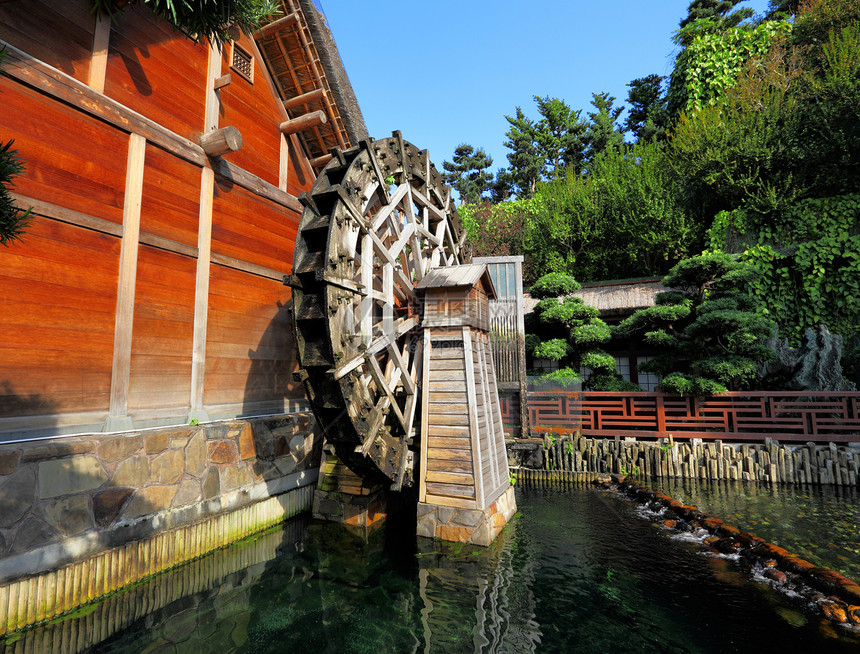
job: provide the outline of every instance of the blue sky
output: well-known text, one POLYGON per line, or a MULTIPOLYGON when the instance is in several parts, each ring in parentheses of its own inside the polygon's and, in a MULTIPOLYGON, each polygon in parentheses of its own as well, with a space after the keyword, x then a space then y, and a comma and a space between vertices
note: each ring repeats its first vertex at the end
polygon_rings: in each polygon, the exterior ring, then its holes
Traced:
MULTIPOLYGON (((537 117, 533 95, 558 97, 585 114, 590 108, 591 93, 607 91, 617 98, 616 106, 627 98, 627 82, 652 73, 667 75, 671 69, 675 45, 670 40, 689 4, 689 0, 609 0, 585 2, 581 0, 533 0, 525 2, 470 0, 316 0, 322 5, 372 138, 382 138, 397 129, 418 148, 430 150, 431 159, 441 171, 443 159, 451 160, 455 146, 463 142, 485 149, 493 158, 493 169, 507 165, 503 143, 508 126, 504 115, 513 115, 519 105, 529 117, 537 117)), ((768 0, 748 0, 740 5, 762 12, 768 0)))

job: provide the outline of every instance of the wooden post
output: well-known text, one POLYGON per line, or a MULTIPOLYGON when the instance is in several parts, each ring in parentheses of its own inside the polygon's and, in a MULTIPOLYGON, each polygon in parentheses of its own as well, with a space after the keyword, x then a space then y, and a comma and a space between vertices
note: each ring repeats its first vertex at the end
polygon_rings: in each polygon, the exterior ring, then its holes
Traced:
POLYGON ((242 146, 242 137, 237 127, 229 126, 201 135, 199 143, 209 157, 221 156, 239 150, 242 146))
POLYGON ((310 129, 327 123, 328 119, 325 113, 321 110, 317 110, 286 121, 282 122, 280 126, 282 133, 289 135, 310 129))
POLYGON ((92 53, 87 84, 94 90, 100 93, 104 93, 104 87, 110 34, 111 20, 109 16, 101 14, 95 18, 92 53))
POLYGON ((193 339, 189 421, 193 419, 207 421, 209 417, 203 407, 209 289, 211 254, 211 238, 214 190, 214 171, 204 167, 201 172, 201 184, 199 208, 198 253, 196 277, 194 324, 193 339))
POLYGON ((131 133, 129 140, 123 214, 123 231, 121 245, 116 310, 109 415, 105 425, 105 431, 134 428, 128 414, 128 400, 136 276, 138 255, 146 140, 142 135, 131 133))

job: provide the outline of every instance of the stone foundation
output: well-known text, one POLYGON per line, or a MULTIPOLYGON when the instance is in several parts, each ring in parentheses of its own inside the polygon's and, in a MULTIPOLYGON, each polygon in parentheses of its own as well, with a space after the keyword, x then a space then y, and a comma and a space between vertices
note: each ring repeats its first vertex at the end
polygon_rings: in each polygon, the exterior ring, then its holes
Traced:
POLYGON ((417 510, 418 519, 417 530, 418 535, 448 541, 469 543, 474 545, 489 546, 516 512, 516 505, 513 487, 509 486, 492 504, 482 511, 475 509, 460 509, 419 502, 417 510))
POLYGON ((321 468, 322 474, 314 494, 313 507, 313 518, 330 522, 341 523, 348 527, 360 530, 370 530, 381 525, 387 514, 387 504, 383 487, 379 484, 370 484, 347 468, 332 452, 326 452, 321 468))
POLYGON ((310 508, 311 489, 317 480, 322 438, 308 413, 277 417, 130 432, 125 434, 93 435, 0 445, 0 618, 8 615, 8 621, 0 623, 0 634, 58 615, 138 580, 199 556, 310 508), (297 490, 307 491, 299 505, 291 494, 297 490))

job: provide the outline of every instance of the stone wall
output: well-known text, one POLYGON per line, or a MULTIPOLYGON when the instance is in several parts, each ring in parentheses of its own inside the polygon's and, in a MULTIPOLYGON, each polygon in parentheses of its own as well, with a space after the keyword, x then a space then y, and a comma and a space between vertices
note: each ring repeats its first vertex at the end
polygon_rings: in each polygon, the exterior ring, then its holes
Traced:
MULTIPOLYGON (((735 442, 663 439, 643 441, 632 438, 589 438, 576 433, 563 436, 546 434, 541 438, 523 439, 507 444, 511 465, 525 469, 547 471, 559 479, 578 479, 584 473, 612 473, 629 474, 639 477, 672 477, 781 483, 827 484, 856 487, 860 484, 860 443, 820 445, 812 442, 804 444, 783 444, 769 438, 759 442, 735 442)), ((529 479, 540 478, 530 474, 529 479)))
MULTIPOLYGON (((93 556, 226 515, 316 483, 323 439, 309 413, 106 435, 92 435, 0 445, 0 602, 5 588, 16 581, 58 569, 93 556)), ((243 519, 241 529, 229 521, 218 522, 211 549, 227 544, 221 532, 229 531, 237 538, 246 535, 258 513, 263 527, 277 519, 278 510, 286 517, 286 501, 282 511, 276 504, 243 519)), ((179 543, 141 572, 145 577, 187 559, 179 543)), ((196 556, 208 551, 206 542, 192 544, 196 556)), ((95 581, 107 592, 114 590, 102 581, 95 581)), ((303 509, 310 509, 310 493, 303 509)))

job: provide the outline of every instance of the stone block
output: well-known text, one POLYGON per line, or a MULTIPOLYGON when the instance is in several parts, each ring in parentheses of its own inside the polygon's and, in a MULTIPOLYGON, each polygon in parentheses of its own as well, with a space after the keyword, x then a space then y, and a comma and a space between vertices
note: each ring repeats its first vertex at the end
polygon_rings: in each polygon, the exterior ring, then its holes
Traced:
POLYGON ((170 433, 166 431, 150 433, 145 435, 145 450, 147 454, 156 454, 168 449, 169 445, 170 433))
POLYGON ((183 450, 173 450, 171 449, 157 456, 151 461, 150 472, 152 482, 170 484, 177 482, 183 474, 185 470, 185 455, 183 450))
POLYGON ((33 466, 26 466, 19 469, 14 473, 0 480, 0 528, 9 528, 16 524, 33 506, 36 493, 35 471, 33 466))
POLYGON ((276 458, 274 462, 281 475, 288 475, 295 471, 297 466, 297 462, 293 456, 288 455, 276 458))
POLYGON ((222 471, 221 478, 221 484, 223 489, 227 491, 237 489, 244 486, 247 486, 253 483, 250 473, 245 465, 229 466, 222 471))
POLYGON ((58 442, 31 448, 24 449, 21 456, 20 463, 36 462, 63 457, 70 457, 74 455, 78 455, 91 453, 95 451, 95 442, 83 441, 64 440, 63 442, 58 442))
POLYGON ((218 469, 214 466, 210 466, 204 478, 202 486, 204 499, 210 499, 219 495, 220 493, 220 479, 218 469))
POLYGON ((201 493, 202 489, 199 481, 195 479, 184 479, 181 484, 178 491, 173 501, 173 507, 188 505, 197 502, 201 499, 201 493))
POLYGON ((169 445, 170 449, 175 449, 184 448, 188 443, 191 437, 187 436, 181 436, 177 437, 171 437, 169 440, 169 445))
POLYGON ((185 448, 186 472, 191 475, 198 477, 203 474, 206 466, 206 455, 207 451, 206 442, 206 431, 201 429, 194 434, 185 448))
POLYGON ((275 437, 268 425, 256 420, 252 425, 252 437, 254 442, 257 459, 267 459, 274 457, 274 451, 275 437))
POLYGON ((429 538, 435 538, 437 525, 435 517, 435 513, 426 513, 418 518, 417 525, 417 535, 429 538))
POLYGON ((17 469, 19 462, 21 451, 16 449, 17 450, 0 451, 0 476, 4 476, 9 475, 17 469))
POLYGON ((51 541, 54 535, 53 531, 48 524, 38 518, 30 517, 25 520, 16 531, 12 542, 11 553, 16 554, 28 551, 38 546, 51 541))
POLYGON ((454 526, 446 524, 441 524, 437 526, 436 533, 436 537, 446 541, 455 542, 469 542, 470 539, 473 533, 473 529, 461 526, 454 526))
POLYGON ((319 503, 319 513, 326 516, 344 516, 344 507, 342 503, 336 501, 322 498, 319 503))
POLYGON ((44 510, 47 521, 53 529, 64 536, 71 536, 79 534, 93 527, 93 520, 90 509, 88 496, 81 494, 55 500, 46 504, 44 510))
POLYGON ((257 457, 253 431, 250 424, 246 423, 238 438, 240 456, 242 460, 247 460, 257 457))
POLYGON ((151 486, 137 490, 123 513, 123 518, 127 520, 157 512, 162 511, 170 507, 173 499, 177 492, 177 487, 166 485, 159 485, 157 486, 151 486))
POLYGON ((484 513, 476 509, 459 509, 454 512, 452 517, 445 521, 460 525, 474 527, 484 518, 484 513))
POLYGON ((67 458, 43 461, 39 463, 39 494, 42 499, 52 498, 58 496, 78 493, 98 488, 108 480, 108 476, 95 456, 76 456, 67 458))
POLYGON ((299 459, 303 457, 305 453, 305 435, 300 433, 293 436, 289 442, 289 451, 299 459))
POLYGON ((226 438, 231 428, 230 424, 220 423, 206 426, 206 436, 208 440, 217 440, 226 438))
POLYGON ((495 536, 501 528, 494 530, 490 523, 490 520, 484 520, 473 532, 470 537, 470 542, 473 544, 488 547, 493 541, 495 536))
POLYGON ((125 458, 141 449, 143 445, 143 439, 138 433, 130 436, 121 436, 100 441, 98 445, 98 455, 104 462, 114 462, 125 458))
POLYGON ((210 463, 223 464, 236 463, 238 460, 238 449, 235 442, 224 440, 217 441, 208 443, 208 459, 210 463))
POLYGON ((149 458, 144 454, 132 456, 118 464, 111 479, 111 485, 119 487, 130 487, 135 488, 144 486, 150 481, 149 464, 149 458))
POLYGON ((99 528, 107 528, 114 524, 114 523, 121 513, 134 493, 134 490, 129 488, 121 489, 117 488, 98 492, 93 495, 93 515, 95 523, 99 528))

